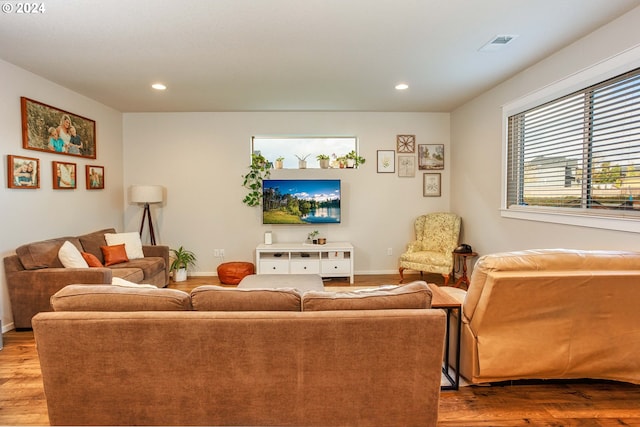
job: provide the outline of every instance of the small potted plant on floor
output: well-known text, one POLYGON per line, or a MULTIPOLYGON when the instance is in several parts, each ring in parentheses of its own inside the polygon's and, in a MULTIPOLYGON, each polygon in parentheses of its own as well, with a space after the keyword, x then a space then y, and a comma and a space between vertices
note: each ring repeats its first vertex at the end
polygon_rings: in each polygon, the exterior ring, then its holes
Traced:
POLYGON ((196 262, 196 257, 194 253, 183 248, 181 245, 178 249, 170 249, 172 256, 173 260, 171 264, 170 270, 173 271, 173 277, 175 282, 185 281, 187 277, 187 270, 189 266, 194 266, 196 262))

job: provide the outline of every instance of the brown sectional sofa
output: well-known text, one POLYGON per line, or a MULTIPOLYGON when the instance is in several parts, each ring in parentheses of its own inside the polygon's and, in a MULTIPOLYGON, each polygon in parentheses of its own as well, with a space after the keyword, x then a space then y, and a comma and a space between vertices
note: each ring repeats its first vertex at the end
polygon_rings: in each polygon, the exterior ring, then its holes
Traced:
POLYGON ((106 246, 105 233, 116 233, 115 229, 110 228, 78 236, 63 237, 26 244, 16 249, 16 254, 4 258, 5 272, 14 320, 14 326, 18 329, 31 327, 31 319, 38 312, 51 310, 49 298, 65 286, 71 284, 110 284, 113 277, 118 277, 134 283, 144 283, 162 287, 169 283, 169 248, 165 246, 143 246, 144 258, 134 259, 107 267, 89 268, 64 268, 58 256, 58 251, 65 241, 70 241, 81 251, 94 255, 100 262, 104 263, 104 259, 100 246, 106 246))
POLYGON ((640 252, 570 250, 566 249, 543 249, 491 254, 481 257, 475 265, 467 292, 454 288, 442 287, 462 303, 461 375, 473 383, 482 383, 524 379, 561 379, 584 378, 616 380, 640 384, 640 252))
POLYGON ((306 296, 293 289, 239 289, 208 286, 194 289, 191 294, 171 289, 141 289, 83 285, 66 287, 51 298, 55 312, 40 313, 32 319, 51 425, 189 425, 372 426, 393 425, 436 426, 446 317, 442 310, 398 307, 429 306, 431 294, 424 282, 408 284, 393 294, 388 291, 355 293, 337 298, 332 292, 315 293, 316 310, 320 298, 325 298, 320 311, 303 311, 306 296), (345 310, 345 298, 354 299, 353 309, 345 310))

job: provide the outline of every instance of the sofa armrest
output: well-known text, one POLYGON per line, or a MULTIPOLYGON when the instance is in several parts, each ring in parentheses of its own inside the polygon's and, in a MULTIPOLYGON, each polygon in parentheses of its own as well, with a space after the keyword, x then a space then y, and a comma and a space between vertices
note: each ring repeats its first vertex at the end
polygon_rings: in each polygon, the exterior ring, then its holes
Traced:
POLYGON ((169 251, 169 247, 165 245, 142 245, 143 253, 145 257, 163 257, 165 264, 165 285, 169 284, 170 270, 169 251))

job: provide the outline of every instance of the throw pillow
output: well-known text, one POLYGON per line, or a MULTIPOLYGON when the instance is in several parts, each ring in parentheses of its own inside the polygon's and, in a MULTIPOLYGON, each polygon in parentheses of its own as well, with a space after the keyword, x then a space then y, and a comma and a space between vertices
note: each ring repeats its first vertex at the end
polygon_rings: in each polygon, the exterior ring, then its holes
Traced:
POLYGON ((91 267, 103 267, 103 265, 100 261, 95 255, 85 252, 81 252, 81 254, 84 259, 90 268, 91 267))
POLYGON ((144 253, 143 253, 141 240, 139 234, 135 232, 129 232, 127 233, 105 233, 104 235, 107 245, 111 246, 120 244, 124 244, 128 259, 135 259, 144 258, 144 253))
POLYGON ((65 241, 58 251, 58 257, 60 261, 65 268, 87 268, 89 267, 86 261, 85 261, 77 247, 70 242, 69 241, 65 241))
POLYGON ((119 245, 105 246, 100 247, 105 260, 105 266, 108 266, 120 263, 126 262, 129 260, 127 256, 124 243, 119 245))

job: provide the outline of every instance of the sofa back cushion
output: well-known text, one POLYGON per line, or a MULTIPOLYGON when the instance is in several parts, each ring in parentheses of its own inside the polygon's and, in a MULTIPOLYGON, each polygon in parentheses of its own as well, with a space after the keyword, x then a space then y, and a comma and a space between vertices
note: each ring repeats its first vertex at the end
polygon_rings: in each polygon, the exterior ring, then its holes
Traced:
POLYGON ((352 310, 410 309, 431 308, 432 293, 425 281, 417 281, 401 286, 386 287, 347 292, 308 291, 302 295, 302 311, 352 310))
POLYGON ((205 311, 301 311, 301 297, 297 290, 292 288, 260 288, 248 289, 228 288, 212 285, 203 285, 192 290, 191 295, 192 305, 194 310, 205 311))
POLYGON ((47 240, 26 244, 21 246, 16 249, 16 253, 19 257, 20 261, 26 270, 32 270, 46 268, 60 268, 64 267, 58 257, 58 253, 63 244, 67 241, 71 242, 79 250, 83 249, 78 238, 70 237, 59 238, 47 240))
POLYGON ((151 289, 147 287, 127 287, 107 285, 85 285, 78 284, 66 286, 51 297, 51 305, 54 311, 111 311, 115 312, 132 311, 178 311, 191 310, 191 304, 189 294, 180 290, 170 289, 151 289))
POLYGON ((92 254, 97 257, 100 262, 104 264, 104 257, 102 252, 100 248, 107 245, 105 237, 105 233, 114 233, 116 232, 114 228, 109 228, 82 235, 78 237, 84 251, 92 254))

